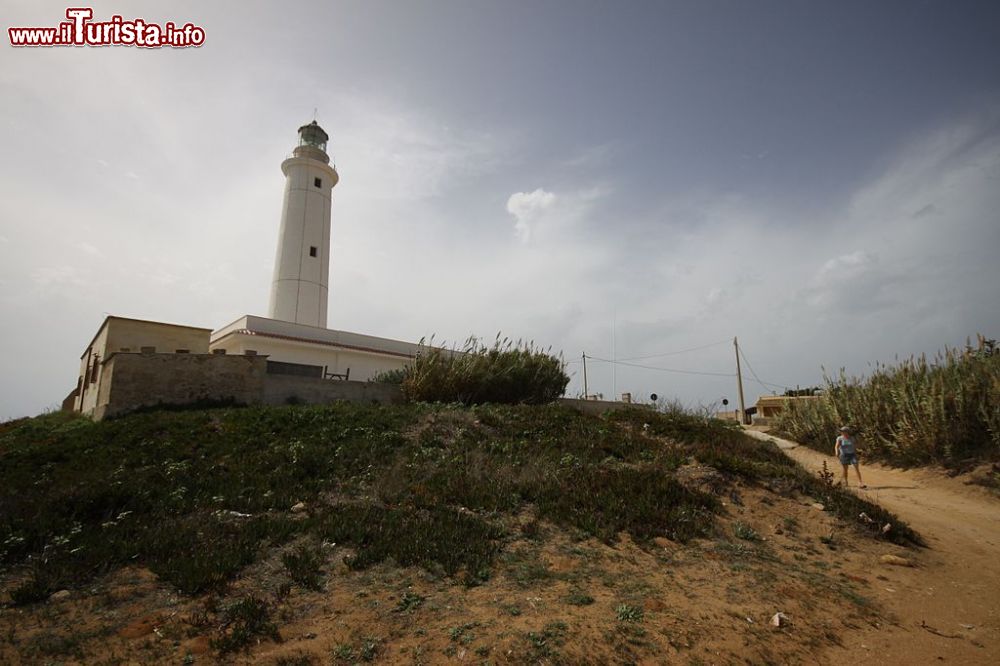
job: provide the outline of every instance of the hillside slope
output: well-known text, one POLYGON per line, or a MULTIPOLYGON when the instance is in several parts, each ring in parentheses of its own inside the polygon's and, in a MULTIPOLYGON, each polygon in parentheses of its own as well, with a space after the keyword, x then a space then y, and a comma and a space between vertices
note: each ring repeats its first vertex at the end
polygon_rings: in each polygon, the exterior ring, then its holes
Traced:
MULTIPOLYGON (((996 556, 1000 540, 1000 504, 996 494, 974 482, 939 468, 899 469, 868 463, 862 468, 868 487, 862 494, 899 513, 926 538, 929 547, 920 558, 921 568, 882 567, 878 579, 870 580, 865 591, 896 619, 891 630, 863 635, 836 653, 840 663, 854 663, 875 656, 885 663, 927 663, 943 661, 966 664, 995 664, 1000 653, 1000 613, 996 602, 1000 597, 1000 570, 996 556)), ((818 470, 836 459, 786 440, 759 433, 750 433, 776 442, 795 460, 808 469, 818 470)))
POLYGON ((888 552, 914 557, 921 538, 894 516, 798 467, 771 444, 754 440, 731 426, 686 415, 627 410, 600 419, 555 406, 462 408, 424 405, 377 407, 338 405, 145 413, 97 424, 57 414, 0 425, 0 600, 10 600, 0 617, 0 661, 16 663, 246 660, 268 663, 431 663, 451 658, 499 663, 547 662, 590 663, 678 660, 691 663, 794 662, 815 658, 861 623, 882 626, 881 610, 845 572, 888 552), (780 628, 767 623, 778 610, 789 617, 780 628))

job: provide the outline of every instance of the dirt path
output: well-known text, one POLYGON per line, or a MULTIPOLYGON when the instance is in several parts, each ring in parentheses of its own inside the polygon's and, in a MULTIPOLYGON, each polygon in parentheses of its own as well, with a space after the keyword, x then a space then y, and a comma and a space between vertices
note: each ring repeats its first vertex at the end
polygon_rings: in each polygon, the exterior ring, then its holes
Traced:
MULTIPOLYGON (((875 577, 869 594, 894 616, 894 624, 880 629, 864 627, 841 648, 833 648, 828 655, 832 663, 857 663, 859 659, 873 659, 892 664, 929 664, 933 663, 1000 664, 1000 501, 982 489, 964 484, 960 479, 946 477, 940 470, 905 470, 863 464, 861 472, 869 489, 859 492, 898 515, 923 535, 930 547, 913 555, 917 568, 903 568, 874 563, 871 571, 858 572, 875 577)), ((750 430, 748 434, 763 439, 773 439, 787 454, 809 470, 821 469, 823 461, 840 477, 841 469, 836 459, 795 443, 750 430)), ((857 481, 851 469, 850 485, 857 489, 857 481)))

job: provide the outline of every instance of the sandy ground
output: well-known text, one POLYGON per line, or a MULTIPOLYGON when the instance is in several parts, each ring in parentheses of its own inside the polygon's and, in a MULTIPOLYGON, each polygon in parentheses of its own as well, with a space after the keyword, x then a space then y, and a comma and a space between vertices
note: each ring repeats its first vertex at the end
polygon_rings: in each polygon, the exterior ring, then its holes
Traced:
MULTIPOLYGON (((850 472, 849 484, 868 499, 876 501, 905 520, 926 538, 929 548, 920 555, 918 568, 880 567, 887 580, 877 580, 866 593, 896 617, 896 623, 882 631, 862 630, 844 642, 843 647, 831 647, 826 656, 835 664, 852 664, 873 659, 892 664, 1000 664, 1000 501, 986 490, 965 484, 960 478, 949 478, 941 469, 897 469, 862 463, 861 471, 868 490, 859 490, 853 468, 850 472)), ((809 470, 819 470, 824 462, 841 477, 841 468, 836 459, 795 443, 750 430, 749 435, 774 440, 787 454, 809 470)))

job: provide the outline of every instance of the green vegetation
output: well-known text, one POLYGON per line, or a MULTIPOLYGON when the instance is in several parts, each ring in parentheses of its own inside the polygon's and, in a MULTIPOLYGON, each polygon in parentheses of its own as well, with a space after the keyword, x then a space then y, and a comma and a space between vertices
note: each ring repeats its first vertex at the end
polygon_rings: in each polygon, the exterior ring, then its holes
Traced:
POLYGON ((271 620, 269 607, 266 602, 251 595, 246 597, 224 609, 221 636, 212 642, 214 647, 222 654, 239 650, 248 646, 259 637, 263 636, 277 642, 282 640, 276 625, 271 620))
POLYGON ((562 621, 553 621, 545 625, 541 631, 537 632, 529 631, 526 636, 530 646, 530 654, 532 661, 544 661, 556 656, 556 651, 565 644, 568 625, 562 621))
POLYGON ((424 596, 408 591, 406 591, 400 599, 395 610, 402 613, 414 610, 420 607, 426 599, 424 596))
POLYGON ((642 622, 644 617, 643 609, 629 604, 623 603, 616 606, 616 617, 619 622, 642 622))
POLYGON ((292 580, 306 589, 317 590, 322 589, 322 570, 323 560, 322 553, 316 548, 302 545, 295 550, 284 555, 282 561, 292 580))
POLYGON ((1000 458, 1000 348, 995 341, 979 336, 977 348, 968 347, 964 350, 946 350, 930 362, 924 357, 910 359, 893 366, 879 365, 867 379, 845 377, 843 371, 837 379, 826 378, 827 385, 823 399, 791 404, 778 420, 777 427, 796 440, 825 453, 831 452, 840 426, 849 425, 857 429, 861 437, 862 452, 867 456, 902 464, 940 463, 951 466, 960 466, 971 460, 1000 458))
MULTIPOLYGON (((476 586, 487 578, 508 541, 524 538, 520 517, 526 511, 560 528, 613 543, 625 531, 640 545, 660 536, 679 541, 716 534, 720 502, 712 495, 685 487, 674 472, 693 458, 729 476, 787 493, 807 493, 853 524, 862 510, 877 522, 871 534, 881 539, 880 524, 891 522, 890 540, 918 543, 920 538, 884 510, 810 476, 771 445, 751 439, 729 425, 688 415, 632 409, 597 418, 555 405, 482 405, 469 408, 415 404, 386 407, 337 403, 329 406, 256 407, 144 413, 98 423, 60 413, 0 424, 0 575, 13 582, 10 600, 19 605, 43 600, 56 590, 84 586, 95 577, 126 564, 146 567, 187 595, 222 590, 245 567, 287 543, 305 544, 286 550, 281 558, 291 580, 309 590, 323 587, 326 553, 312 544, 328 541, 352 549, 346 565, 359 570, 387 560, 476 586), (309 512, 292 513, 291 507, 303 501, 309 512)), ((268 634, 264 607, 250 603, 233 610, 221 649, 231 649, 249 632, 268 634)), ((416 607, 421 601, 415 594, 401 602, 401 611, 416 607)), ((533 540, 544 538, 536 523, 533 540)), ((569 603, 588 603, 583 594, 569 603)))
POLYGON ((702 464, 710 465, 720 472, 762 485, 782 494, 798 492, 816 499, 835 515, 878 538, 884 537, 897 544, 925 545, 921 537, 891 513, 843 488, 811 474, 796 464, 775 446, 749 437, 735 423, 685 414, 676 410, 665 413, 652 413, 647 410, 633 408, 609 413, 609 421, 632 425, 633 429, 662 436, 686 444, 683 448, 702 464), (865 512, 873 522, 859 523, 858 516, 865 512), (884 535, 881 529, 887 524, 893 527, 884 535))
POLYGON ((592 596, 580 590, 573 590, 566 596, 566 602, 572 605, 585 606, 593 604, 595 600, 592 596))
POLYGON ((339 645, 333 652, 333 657, 334 663, 345 663, 354 664, 360 662, 373 662, 379 654, 381 643, 376 637, 367 637, 362 640, 357 647, 346 644, 339 645))
POLYGON ((385 371, 376 374, 370 381, 374 383, 383 383, 401 385, 405 377, 407 376, 408 368, 401 368, 397 369, 385 371))
POLYGON ((733 525, 733 529, 735 536, 741 539, 749 541, 758 541, 762 537, 751 526, 741 521, 736 521, 733 525))
POLYGON ((559 359, 527 342, 502 339, 498 335, 493 345, 488 347, 475 337, 470 337, 458 353, 435 347, 425 347, 413 364, 405 369, 401 382, 404 395, 414 401, 472 404, 496 403, 503 404, 544 404, 550 402, 563 394, 569 380, 559 359))

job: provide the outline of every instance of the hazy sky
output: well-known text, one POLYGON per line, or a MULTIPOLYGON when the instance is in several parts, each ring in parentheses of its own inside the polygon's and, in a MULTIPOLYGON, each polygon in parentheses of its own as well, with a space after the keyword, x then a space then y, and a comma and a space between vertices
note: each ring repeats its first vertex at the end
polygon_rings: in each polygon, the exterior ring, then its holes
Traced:
MULTIPOLYGON (((266 314, 283 187, 279 164, 296 143, 295 129, 319 112, 341 180, 334 192, 330 327, 403 339, 463 340, 470 333, 528 338, 577 360, 582 352, 606 359, 645 357, 739 338, 760 380, 782 385, 817 383, 824 367, 863 374, 872 362, 961 344, 977 332, 1000 337, 1000 2, 770 1, 365 1, 357 2, 95 2, 95 17, 199 24, 207 34, 202 48, 145 50, 130 47, 22 49, 0 46, 0 419, 36 413, 59 402, 75 384, 79 356, 107 313, 218 328, 244 314, 266 314)), ((736 396, 732 377, 667 372, 595 362, 588 365, 591 391, 666 395, 694 405, 736 396)), ((633 361, 637 365, 726 374, 734 372, 733 346, 723 343, 694 352, 633 361)), ((67 4, 1 1, 3 27, 57 25, 67 4)), ((571 364, 571 394, 581 390, 579 362, 571 364)), ((748 403, 765 390, 749 377, 748 403)))

